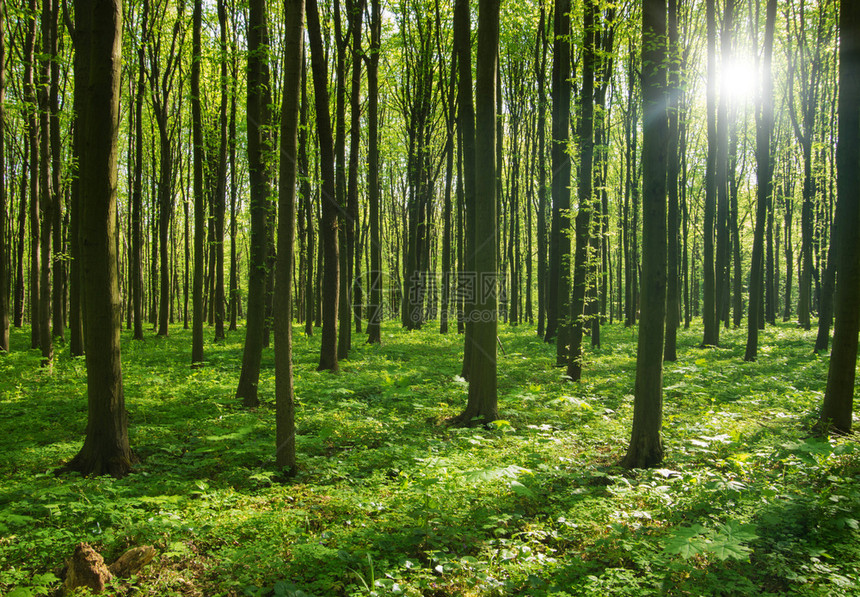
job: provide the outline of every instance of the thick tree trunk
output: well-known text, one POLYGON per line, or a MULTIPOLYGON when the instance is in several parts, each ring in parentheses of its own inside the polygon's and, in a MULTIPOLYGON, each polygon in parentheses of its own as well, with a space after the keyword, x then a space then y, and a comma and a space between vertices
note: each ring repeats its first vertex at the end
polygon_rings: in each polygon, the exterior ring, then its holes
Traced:
POLYGON ((668 116, 666 100, 668 57, 666 49, 667 17, 666 0, 643 0, 642 50, 643 138, 642 156, 643 168, 643 219, 642 308, 638 342, 633 427, 630 445, 622 463, 627 468, 644 468, 658 465, 664 456, 660 432, 662 421, 662 366, 666 301, 667 252, 666 203, 666 191, 668 116))
POLYGON ((851 432, 860 321, 860 245, 856 231, 860 225, 860 201, 857 196, 860 185, 860 87, 860 6, 852 0, 842 0, 840 18, 839 112, 837 158, 838 167, 836 221, 845 222, 845 230, 852 230, 852 234, 841 234, 838 240, 837 259, 837 281, 835 301, 835 327, 828 379, 820 418, 822 425, 844 433, 851 432))
POLYGON ((120 303, 116 254, 117 138, 119 123, 122 17, 120 0, 76 0, 75 7, 78 52, 85 52, 89 66, 87 83, 80 81, 76 87, 86 93, 81 104, 84 123, 101 123, 85 128, 79 167, 81 188, 87 190, 81 196, 81 250, 85 316, 88 412, 86 438, 82 448, 66 467, 84 474, 123 476, 129 471, 134 459, 129 446, 122 380, 120 349, 120 303))
POLYGON ((462 424, 471 425, 475 421, 490 423, 498 418, 497 395, 497 289, 496 170, 497 166, 495 153, 496 119, 495 103, 500 0, 480 0, 479 7, 476 93, 475 198, 476 202, 475 253, 476 272, 482 291, 478 293, 474 311, 473 343, 467 407, 456 419, 462 424))

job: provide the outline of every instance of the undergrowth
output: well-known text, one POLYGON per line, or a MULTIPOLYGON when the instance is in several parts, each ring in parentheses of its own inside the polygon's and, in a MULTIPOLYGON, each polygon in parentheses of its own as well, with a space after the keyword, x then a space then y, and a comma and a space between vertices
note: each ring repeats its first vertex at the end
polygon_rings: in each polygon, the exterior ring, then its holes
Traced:
POLYGON ((449 428, 443 422, 461 411, 467 386, 459 376, 462 337, 432 329, 409 333, 387 324, 381 346, 367 345, 356 335, 352 356, 337 375, 315 372, 319 342, 296 331, 294 353, 300 471, 284 484, 274 468, 273 350, 265 350, 259 390, 264 402, 258 410, 245 410, 233 396, 241 365, 242 336, 233 332, 224 343, 207 345, 206 367, 190 369, 190 333, 172 326, 171 337, 134 342, 123 332, 123 369, 132 448, 140 459, 132 474, 120 480, 53 473, 80 448, 86 422, 85 365, 61 353, 52 374, 39 369, 39 352, 28 350, 29 330, 12 330, 12 352, 0 360, 0 593, 18 597, 52 593, 62 564, 79 542, 87 541, 110 560, 130 547, 151 543, 160 555, 136 578, 111 585, 112 595, 334 595, 843 595, 860 593, 860 462, 853 438, 819 439, 811 434, 827 373, 827 358, 812 354, 813 336, 786 324, 764 330, 758 363, 742 362, 745 334, 740 330, 723 331, 721 348, 699 349, 700 329, 679 332, 679 361, 665 365, 664 464, 657 470, 625 471, 618 467, 629 437, 635 362, 635 329, 605 326, 602 349, 589 351, 583 382, 571 385, 554 365, 555 349, 539 340, 530 326, 500 328, 499 384, 501 420, 486 428, 449 428))

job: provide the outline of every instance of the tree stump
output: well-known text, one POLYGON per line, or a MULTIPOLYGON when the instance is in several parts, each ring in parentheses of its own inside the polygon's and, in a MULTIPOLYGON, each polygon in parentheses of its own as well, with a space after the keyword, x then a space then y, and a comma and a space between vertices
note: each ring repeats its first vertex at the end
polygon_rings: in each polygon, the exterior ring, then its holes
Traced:
POLYGON ((126 578, 138 573, 143 567, 150 563, 156 554, 155 549, 151 546, 142 546, 133 548, 125 552, 108 567, 105 563, 103 557, 87 543, 78 544, 72 557, 67 563, 63 585, 63 594, 70 595, 79 587, 89 587, 93 593, 100 593, 104 590, 106 585, 113 577, 126 578))
POLYGON ((137 573, 153 559, 156 553, 155 549, 150 545, 133 548, 127 551, 108 567, 110 573, 120 578, 127 578, 137 573))
POLYGON ((76 589, 82 587, 89 587, 95 594, 103 591, 106 583, 113 577, 105 564, 102 556, 86 543, 81 543, 76 546, 74 554, 68 563, 67 573, 63 586, 66 594, 70 594, 76 589))

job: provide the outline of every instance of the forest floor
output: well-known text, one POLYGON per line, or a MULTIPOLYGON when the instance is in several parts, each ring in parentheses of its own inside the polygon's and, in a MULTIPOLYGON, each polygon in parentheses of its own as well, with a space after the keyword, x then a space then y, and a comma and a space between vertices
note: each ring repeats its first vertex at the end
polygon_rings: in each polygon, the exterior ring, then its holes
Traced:
POLYGON ((353 356, 338 375, 315 372, 320 334, 308 339, 296 328, 294 353, 300 471, 294 479, 281 483, 274 469, 273 349, 265 349, 260 387, 263 407, 246 411, 233 398, 241 364, 242 332, 230 334, 226 343, 206 346, 207 366, 190 369, 190 333, 172 326, 170 338, 135 342, 123 331, 123 369, 132 448, 140 460, 131 475, 119 480, 53 473, 81 447, 86 422, 85 363, 60 351, 53 374, 39 369, 39 352, 28 350, 29 330, 13 330, 11 354, 0 357, 0 593, 15 596, 50 594, 58 585, 55 576, 78 542, 88 542, 110 561, 130 547, 153 544, 159 555, 137 577, 110 585, 109 594, 166 596, 171 595, 431 595, 860 595, 860 451, 854 437, 828 441, 810 435, 826 379, 828 358, 812 354, 814 335, 784 323, 762 332, 759 362, 743 363, 745 330, 722 330, 722 348, 700 349, 701 328, 679 332, 679 361, 666 365, 664 421, 665 463, 657 470, 625 471, 617 466, 629 440, 635 360, 635 330, 614 325, 603 328, 603 349, 588 351, 583 383, 570 384, 554 366, 554 347, 540 342, 531 326, 500 328, 499 409, 503 419, 489 428, 450 428, 443 422, 463 409, 467 386, 459 376, 462 336, 439 334, 437 326, 410 333, 388 323, 380 346, 366 346, 363 334, 354 336, 353 356))

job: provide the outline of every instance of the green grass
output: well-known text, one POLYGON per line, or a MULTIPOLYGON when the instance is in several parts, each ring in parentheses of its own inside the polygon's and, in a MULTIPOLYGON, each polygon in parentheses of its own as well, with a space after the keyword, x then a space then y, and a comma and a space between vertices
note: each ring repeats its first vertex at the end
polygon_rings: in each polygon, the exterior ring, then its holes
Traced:
POLYGON ((53 474, 80 448, 86 423, 85 362, 60 354, 52 375, 40 370, 38 352, 28 350, 29 330, 12 330, 13 352, 0 358, 0 594, 45 595, 57 585, 52 576, 79 541, 89 542, 110 561, 132 545, 153 544, 160 555, 137 579, 112 587, 112 594, 153 595, 679 595, 860 595, 860 459, 853 439, 823 441, 810 436, 827 374, 827 358, 812 355, 813 336, 786 324, 764 331, 758 364, 743 363, 744 331, 723 329, 721 349, 699 349, 700 329, 679 332, 679 362, 666 365, 664 421, 665 462, 660 470, 626 472, 617 467, 629 437, 635 362, 635 329, 604 327, 602 350, 589 352, 583 383, 570 384, 553 365, 555 348, 538 340, 532 327, 502 328, 499 382, 501 422, 489 428, 449 429, 442 422, 462 410, 467 388, 459 376, 462 337, 440 335, 435 327, 410 333, 386 324, 382 346, 369 346, 357 335, 353 355, 339 375, 315 372, 319 342, 296 331, 294 353, 300 471, 294 480, 281 484, 274 469, 273 350, 264 350, 260 390, 264 406, 245 411, 233 397, 241 365, 242 335, 234 332, 223 345, 206 345, 207 366, 190 369, 190 333, 172 326, 170 339, 123 337, 123 369, 132 448, 142 461, 122 480, 53 474))

